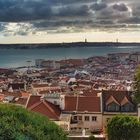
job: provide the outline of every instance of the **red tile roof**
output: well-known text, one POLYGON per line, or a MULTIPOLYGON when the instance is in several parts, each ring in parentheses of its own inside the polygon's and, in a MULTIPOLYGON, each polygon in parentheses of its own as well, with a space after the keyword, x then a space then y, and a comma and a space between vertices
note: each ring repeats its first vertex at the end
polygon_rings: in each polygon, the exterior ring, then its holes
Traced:
POLYGON ((95 96, 89 97, 82 97, 78 96, 80 97, 72 96, 65 96, 65 106, 64 111, 79 111, 84 112, 82 111, 95 112, 101 112, 100 105, 100 97, 93 97, 95 96))
POLYGON ((28 108, 35 104, 36 103, 40 101, 40 97, 42 97, 37 95, 33 95, 29 97, 27 103, 26 107, 28 108))
POLYGON ((0 101, 3 101, 4 97, 4 94, 0 94, 0 101))
POLYGON ((59 117, 61 112, 58 106, 55 105, 49 102, 44 100, 43 98, 41 101, 40 97, 42 96, 30 96, 28 101, 27 106, 28 109, 33 111, 36 112, 37 112, 50 118, 51 119, 55 120, 59 120, 59 117))
POLYGON ((33 84, 33 87, 36 88, 48 87, 50 85, 46 84, 33 84))
POLYGON ((99 90, 87 89, 85 90, 83 90, 83 94, 81 95, 86 96, 97 96, 99 92, 100 93, 102 91, 99 90))
POLYGON ((129 101, 133 101, 132 100, 128 92, 129 91, 104 91, 102 92, 103 94, 103 98, 104 102, 107 102, 111 95, 112 96, 113 96, 116 101, 117 101, 120 105, 125 96, 129 101))
POLYGON ((27 98, 20 98, 16 100, 15 103, 16 104, 22 105, 25 106, 27 102, 27 98))
POLYGON ((21 92, 21 96, 24 97, 29 97, 29 93, 25 91, 19 91, 21 92))
POLYGON ((8 96, 21 97, 22 96, 20 91, 14 92, 3 91, 1 94, 4 94, 4 96, 8 96))
POLYGON ((55 120, 59 120, 60 113, 60 109, 56 106, 55 105, 50 103, 47 101, 43 101, 41 102, 42 101, 38 102, 39 103, 29 108, 31 110, 35 112, 36 112, 40 113, 46 116, 51 119, 55 120))
POLYGON ((93 82, 84 80, 80 80, 77 82, 80 86, 80 84, 85 85, 92 86, 93 84, 93 82))
POLYGON ((44 90, 45 91, 40 91, 39 94, 45 94, 51 91, 52 92, 61 92, 61 88, 58 86, 54 87, 49 87, 44 90))
POLYGON ((68 59, 66 60, 62 60, 61 59, 60 64, 71 64, 77 66, 79 66, 80 64, 80 66, 84 64, 84 59, 68 59))

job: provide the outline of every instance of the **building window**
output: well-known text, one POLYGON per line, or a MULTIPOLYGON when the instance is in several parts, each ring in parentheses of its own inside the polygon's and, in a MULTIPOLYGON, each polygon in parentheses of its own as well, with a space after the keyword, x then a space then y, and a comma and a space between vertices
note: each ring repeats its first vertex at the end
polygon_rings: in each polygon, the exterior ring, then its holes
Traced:
POLYGON ((89 121, 89 116, 85 116, 85 121, 89 121))
POLYGON ((78 116, 78 118, 81 122, 82 120, 82 116, 78 116))
POLYGON ((57 101, 54 101, 54 105, 57 105, 57 101))
POLYGON ((133 107, 134 106, 128 103, 124 104, 126 105, 121 106, 121 111, 128 112, 134 111, 133 107))
POLYGON ((77 120, 77 116, 75 116, 74 115, 73 120, 77 120))
POLYGON ((106 121, 107 122, 111 119, 109 118, 107 118, 106 121))
POLYGON ((97 121, 97 117, 96 116, 92 116, 92 121, 97 121))
POLYGON ((110 103, 107 107, 107 111, 113 111, 111 112, 115 111, 119 111, 120 110, 120 106, 114 102, 110 103))

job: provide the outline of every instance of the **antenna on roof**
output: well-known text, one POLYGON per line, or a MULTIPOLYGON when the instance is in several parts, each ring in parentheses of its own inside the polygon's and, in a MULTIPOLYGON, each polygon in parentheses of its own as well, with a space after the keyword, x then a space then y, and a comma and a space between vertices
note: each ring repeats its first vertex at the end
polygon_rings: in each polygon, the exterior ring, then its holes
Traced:
POLYGON ((78 111, 79 98, 79 96, 77 92, 77 96, 76 105, 76 111, 78 111))
POLYGON ((119 41, 118 37, 116 40, 116 43, 120 42, 119 41))
POLYGON ((117 48, 119 44, 117 43, 119 43, 119 39, 117 37, 116 42, 116 43, 117 48))

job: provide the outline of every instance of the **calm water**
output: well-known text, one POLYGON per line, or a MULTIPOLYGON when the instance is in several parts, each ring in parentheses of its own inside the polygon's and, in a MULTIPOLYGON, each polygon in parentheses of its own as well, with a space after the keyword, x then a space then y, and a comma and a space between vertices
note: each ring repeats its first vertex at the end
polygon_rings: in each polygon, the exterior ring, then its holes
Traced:
POLYGON ((82 48, 78 47, 74 48, 60 48, 38 49, 22 50, 8 49, 10 50, 4 49, 0 49, 0 67, 13 67, 26 66, 28 60, 32 61, 32 65, 33 63, 34 65, 35 59, 53 59, 58 60, 68 58, 85 58, 93 56, 98 56, 105 55, 109 53, 122 52, 131 52, 140 51, 140 47, 137 47, 129 46, 127 47, 107 47, 109 48, 103 47, 88 47, 82 48))

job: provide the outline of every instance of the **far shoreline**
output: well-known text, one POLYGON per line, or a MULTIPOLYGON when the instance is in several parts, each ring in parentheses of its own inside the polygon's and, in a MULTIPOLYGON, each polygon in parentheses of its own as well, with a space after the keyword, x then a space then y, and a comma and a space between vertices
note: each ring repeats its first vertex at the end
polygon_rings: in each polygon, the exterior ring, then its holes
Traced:
POLYGON ((50 48, 48 49, 53 48, 63 48, 84 47, 84 48, 89 47, 118 47, 133 46, 140 47, 140 43, 132 42, 128 43, 130 42, 73 42, 69 43, 31 43, 31 44, 29 43, 25 44, 27 43, 19 44, 0 44, 0 49, 46 49, 50 48))

